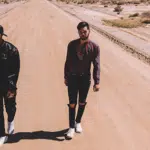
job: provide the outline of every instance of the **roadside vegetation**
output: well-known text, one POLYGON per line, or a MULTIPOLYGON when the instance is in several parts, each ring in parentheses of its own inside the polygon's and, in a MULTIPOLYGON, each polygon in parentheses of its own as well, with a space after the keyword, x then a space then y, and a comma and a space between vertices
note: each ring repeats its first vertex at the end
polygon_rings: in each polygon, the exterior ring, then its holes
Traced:
POLYGON ((133 14, 130 15, 126 18, 121 17, 120 19, 110 20, 103 20, 104 24, 106 25, 118 27, 123 28, 135 28, 140 26, 144 26, 148 24, 150 24, 150 11, 146 11, 148 12, 145 12, 141 14, 137 13, 133 14))
POLYGON ((89 3, 90 4, 97 3, 97 2, 103 5, 105 6, 103 7, 108 7, 110 5, 120 5, 129 4, 133 4, 137 5, 143 3, 149 3, 150 5, 150 0, 58 0, 56 1, 60 1, 68 3, 72 2, 78 4, 85 4, 89 3))
POLYGON ((12 2, 22 1, 24 0, 0 0, 0 3, 3 4, 8 4, 12 2))

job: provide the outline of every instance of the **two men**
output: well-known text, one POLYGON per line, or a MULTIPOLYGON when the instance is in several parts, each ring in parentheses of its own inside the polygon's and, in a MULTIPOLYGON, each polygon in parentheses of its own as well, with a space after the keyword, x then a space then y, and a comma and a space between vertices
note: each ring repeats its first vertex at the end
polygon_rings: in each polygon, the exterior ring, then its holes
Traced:
POLYGON ((85 108, 87 103, 86 100, 91 83, 91 75, 90 71, 92 62, 93 64, 93 74, 94 84, 93 88, 94 92, 99 91, 100 75, 100 51, 99 46, 89 39, 90 29, 89 24, 86 22, 80 22, 77 27, 80 38, 72 41, 68 44, 66 60, 64 70, 64 75, 65 83, 68 88, 68 92, 69 102, 68 106, 69 108, 69 129, 67 133, 67 137, 69 138, 73 138, 75 132, 80 133, 82 132, 81 121, 85 108), (78 102, 77 99, 79 93, 79 102, 77 116, 76 113, 76 106, 78 102))
MULTIPOLYGON (((100 75, 100 51, 99 46, 89 39, 90 29, 88 22, 80 22, 77 27, 80 38, 72 41, 68 44, 67 55, 64 69, 64 73, 65 83, 68 88, 69 104, 68 103, 69 113, 69 129, 67 133, 67 137, 73 138, 75 131, 81 133, 82 131, 81 122, 87 102, 86 101, 88 93, 91 83, 91 73, 90 71, 92 62, 93 64, 93 74, 94 84, 93 88, 94 92, 99 91, 100 75), (76 113, 76 106, 78 102, 77 99, 79 93, 79 102, 77 116, 76 113)), ((2 26, 0 26, 0 144, 4 144, 7 139, 5 132, 4 116, 3 109, 4 103, 6 107, 6 111, 8 115, 8 128, 7 130, 8 134, 13 134, 14 130, 14 119, 16 111, 16 94, 17 88, 16 86, 18 79, 20 68, 20 62, 19 53, 16 47, 10 43, 5 41, 2 36, 6 36, 2 26)))
POLYGON ((5 133, 4 114, 3 109, 5 103, 5 105, 6 111, 8 115, 8 128, 7 130, 8 134, 13 134, 14 130, 14 119, 16 111, 16 94, 17 88, 16 86, 20 69, 20 62, 19 53, 16 47, 3 39, 3 36, 7 36, 8 35, 4 34, 4 30, 2 26, 0 24, 0 145, 6 142, 7 141, 7 137, 5 133))

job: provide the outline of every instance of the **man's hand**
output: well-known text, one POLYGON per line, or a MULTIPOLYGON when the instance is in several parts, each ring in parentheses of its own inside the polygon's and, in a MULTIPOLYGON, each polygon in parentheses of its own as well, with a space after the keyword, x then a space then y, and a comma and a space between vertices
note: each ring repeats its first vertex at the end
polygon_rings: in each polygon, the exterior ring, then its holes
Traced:
POLYGON ((8 91, 7 94, 7 98, 12 98, 16 95, 16 91, 8 91))
POLYGON ((93 86, 93 91, 95 92, 99 91, 100 87, 100 86, 101 85, 97 84, 93 86))
POLYGON ((66 86, 68 86, 68 82, 65 78, 64 82, 66 86))

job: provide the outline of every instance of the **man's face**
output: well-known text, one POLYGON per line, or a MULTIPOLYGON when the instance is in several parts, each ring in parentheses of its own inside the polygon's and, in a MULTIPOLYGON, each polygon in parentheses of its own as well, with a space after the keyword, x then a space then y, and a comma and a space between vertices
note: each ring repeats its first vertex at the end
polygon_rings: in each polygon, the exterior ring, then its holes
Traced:
POLYGON ((85 28, 82 28, 79 30, 78 31, 80 38, 80 39, 85 40, 87 40, 89 36, 90 32, 90 31, 87 27, 83 27, 85 28))

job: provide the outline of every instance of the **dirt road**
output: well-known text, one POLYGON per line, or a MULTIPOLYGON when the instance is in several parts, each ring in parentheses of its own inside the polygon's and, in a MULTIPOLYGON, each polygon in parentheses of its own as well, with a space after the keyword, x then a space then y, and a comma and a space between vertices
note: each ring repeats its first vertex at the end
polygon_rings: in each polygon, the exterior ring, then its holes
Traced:
MULTIPOLYGON (((104 19, 108 20, 112 19, 116 19, 119 17, 117 16, 112 16, 106 13, 93 10, 94 9, 90 8, 92 9, 76 6, 77 5, 67 4, 63 2, 54 2, 54 4, 65 11, 70 13, 74 16, 81 19, 81 20, 85 20, 89 22, 90 24, 95 26, 95 27, 100 29, 104 32, 106 32, 108 37, 110 37, 112 36, 122 43, 123 42, 127 47, 127 45, 132 49, 134 49, 133 52, 137 52, 144 56, 143 60, 149 59, 150 53, 150 40, 149 36, 150 32, 150 28, 148 27, 141 27, 133 29, 126 29, 114 27, 112 27, 104 25, 102 20, 104 19), (131 31, 134 30, 133 32, 131 31), (137 30, 138 32, 135 31, 137 30)), ((137 55, 136 53, 135 57, 137 55)), ((121 43, 120 45, 122 45, 121 43)))
POLYGON ((7 150, 20 150, 34 149, 39 150, 43 149, 64 150, 116 150, 146 150, 150 149, 150 142, 149 144, 150 135, 150 67, 139 60, 131 56, 127 53, 121 50, 122 49, 92 30, 91 34, 91 38, 100 45, 101 51, 101 89, 99 93, 94 93, 91 87, 88 99, 88 103, 83 120, 83 127, 84 131, 82 135, 77 134, 72 141, 64 140, 63 134, 68 127, 68 101, 67 90, 63 82, 63 71, 66 53, 66 47, 68 42, 73 39, 78 37, 76 27, 78 20, 73 18, 54 6, 49 2, 45 0, 33 0, 21 5, 8 13, 6 17, 0 20, 0 23, 5 27, 6 32, 9 36, 7 40, 14 43, 19 48, 21 59, 21 70, 18 84, 17 111, 15 123, 16 127, 16 135, 10 139, 8 143, 3 146, 2 149, 7 150))

